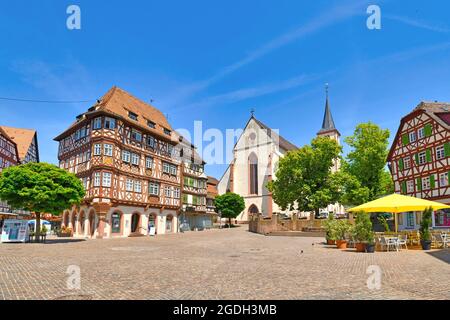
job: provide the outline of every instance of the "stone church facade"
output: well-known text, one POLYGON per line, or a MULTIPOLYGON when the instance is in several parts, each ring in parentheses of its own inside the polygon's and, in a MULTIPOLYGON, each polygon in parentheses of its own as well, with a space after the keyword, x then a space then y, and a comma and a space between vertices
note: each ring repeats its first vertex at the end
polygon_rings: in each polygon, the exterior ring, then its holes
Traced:
MULTIPOLYGON (((287 152, 298 149, 295 145, 279 135, 277 131, 270 128, 259 120, 252 114, 246 125, 233 150, 234 157, 218 184, 218 193, 223 194, 227 192, 233 192, 242 196, 245 201, 245 210, 236 218, 236 222, 243 223, 249 221, 250 217, 255 214, 260 214, 264 217, 271 218, 273 213, 291 215, 297 211, 282 210, 274 201, 272 195, 266 187, 268 182, 275 178, 275 173, 277 169, 279 161, 287 152)), ((329 105, 327 93, 325 112, 322 127, 317 135, 320 136, 328 136, 340 143, 340 134, 334 124, 329 105)), ((332 212, 336 214, 344 214, 344 209, 340 204, 335 204, 323 209, 322 212, 332 212)), ((331 169, 334 172, 340 169, 340 164, 337 159, 331 169)), ((310 213, 298 213, 298 217, 307 216, 310 213)))

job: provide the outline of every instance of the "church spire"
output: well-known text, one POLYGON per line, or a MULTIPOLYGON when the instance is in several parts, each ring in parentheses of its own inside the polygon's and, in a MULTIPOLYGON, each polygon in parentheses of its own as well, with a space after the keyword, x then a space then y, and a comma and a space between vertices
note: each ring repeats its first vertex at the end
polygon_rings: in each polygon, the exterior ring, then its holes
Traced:
POLYGON ((326 99, 325 110, 321 131, 320 129, 319 134, 326 132, 333 131, 337 131, 334 122, 329 105, 329 101, 328 88, 329 88, 328 83, 325 85, 326 95, 326 99))

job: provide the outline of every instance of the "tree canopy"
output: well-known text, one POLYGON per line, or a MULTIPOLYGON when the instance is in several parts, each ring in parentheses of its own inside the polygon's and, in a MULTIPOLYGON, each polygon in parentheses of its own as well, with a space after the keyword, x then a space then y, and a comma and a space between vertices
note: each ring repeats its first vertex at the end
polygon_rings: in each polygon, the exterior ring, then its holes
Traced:
POLYGON ((22 209, 34 212, 58 214, 76 204, 79 204, 85 194, 84 188, 81 182, 75 175, 53 165, 45 163, 29 163, 24 165, 15 166, 4 169, 0 175, 0 199, 7 201, 9 205, 15 209, 22 209))
POLYGON ((270 181, 267 187, 272 193, 274 200, 282 209, 319 212, 319 209, 338 201, 341 195, 340 186, 337 179, 330 169, 333 165, 333 161, 337 161, 340 157, 342 149, 335 140, 328 137, 318 137, 311 141, 311 145, 306 145, 299 149, 288 152, 279 162, 279 166, 275 175, 277 180, 270 181))
POLYGON ((245 203, 243 197, 235 193, 228 192, 215 198, 215 204, 216 212, 220 213, 222 218, 228 218, 231 226, 231 219, 237 217, 245 208, 245 203))
MULTIPOLYGON (((352 136, 346 137, 345 141, 352 150, 347 154, 346 161, 342 167, 343 171, 356 178, 360 186, 368 190, 368 198, 366 201, 374 200, 380 196, 393 192, 393 183, 390 173, 385 170, 388 152, 388 148, 390 132, 386 129, 382 129, 374 123, 369 122, 359 124, 356 128, 352 136)), ((354 204, 359 204, 357 200, 354 204)))

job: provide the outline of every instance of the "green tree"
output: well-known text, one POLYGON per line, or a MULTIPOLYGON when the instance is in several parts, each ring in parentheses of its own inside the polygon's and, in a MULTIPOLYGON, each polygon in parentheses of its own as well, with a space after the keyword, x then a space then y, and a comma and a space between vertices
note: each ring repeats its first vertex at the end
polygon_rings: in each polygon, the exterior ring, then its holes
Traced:
POLYGON ((347 172, 358 180, 362 188, 367 188, 369 192, 369 201, 378 198, 379 196, 387 194, 393 190, 393 184, 389 174, 385 169, 388 152, 388 141, 390 132, 381 128, 375 124, 370 122, 359 124, 356 128, 353 135, 345 138, 345 142, 349 145, 351 149, 346 158, 347 160, 342 169, 347 172))
POLYGON ((333 165, 333 161, 340 158, 342 147, 334 140, 327 137, 317 137, 308 145, 296 150, 288 152, 279 162, 279 167, 276 173, 276 180, 270 181, 267 186, 272 193, 274 201, 284 210, 289 209, 289 210, 312 211, 318 214, 320 209, 338 201, 341 195, 341 187, 330 170, 333 165))
POLYGON ((48 163, 27 163, 29 164, 11 167, 3 170, 0 175, 0 199, 7 201, 11 208, 27 210, 31 212, 35 212, 36 218, 36 240, 40 242, 40 213, 50 213, 58 215, 65 210, 70 208, 74 205, 79 204, 84 197, 85 193, 82 183, 75 175, 48 163))
POLYGON ((245 209, 245 205, 244 198, 237 194, 232 192, 228 192, 215 198, 215 204, 216 212, 220 213, 221 217, 229 219, 229 225, 231 228, 232 222, 231 224, 231 219, 236 217, 245 209))
POLYGON ((333 185, 333 189, 337 191, 339 197, 339 201, 342 205, 347 206, 355 206, 368 201, 369 197, 369 189, 366 187, 362 187, 360 181, 355 177, 344 170, 340 170, 332 175, 331 177, 333 185))

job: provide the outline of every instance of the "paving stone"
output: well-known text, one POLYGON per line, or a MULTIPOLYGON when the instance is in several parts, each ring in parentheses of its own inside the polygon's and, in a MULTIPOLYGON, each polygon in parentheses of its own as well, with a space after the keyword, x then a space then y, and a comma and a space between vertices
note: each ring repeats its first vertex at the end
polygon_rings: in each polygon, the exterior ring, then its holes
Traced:
POLYGON ((79 299, 83 300, 100 299, 206 299, 211 300, 234 299, 450 299, 450 249, 425 252, 418 249, 398 252, 355 253, 352 249, 346 251, 323 245, 321 238, 281 237, 268 237, 248 232, 246 225, 235 229, 212 230, 156 237, 130 238, 60 242, 52 239, 46 244, 0 244, 0 299, 79 299), (366 283, 369 276, 365 272, 370 265, 380 266, 382 273, 381 290, 369 290, 366 283), (79 266, 81 273, 81 289, 68 289, 67 280, 69 276, 66 269, 71 265, 79 266))

